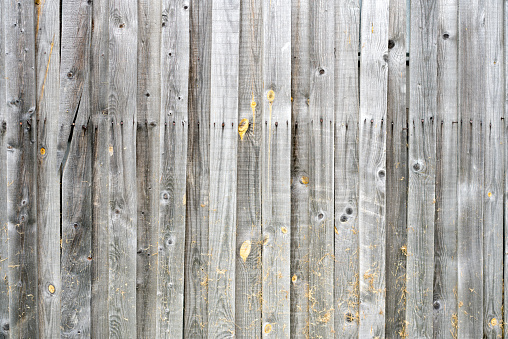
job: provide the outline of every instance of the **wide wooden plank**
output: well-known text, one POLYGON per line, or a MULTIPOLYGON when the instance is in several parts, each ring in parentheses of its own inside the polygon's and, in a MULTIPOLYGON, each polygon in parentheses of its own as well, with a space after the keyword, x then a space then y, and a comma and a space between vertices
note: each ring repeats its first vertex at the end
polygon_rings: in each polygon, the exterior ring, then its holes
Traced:
POLYGON ((309 227, 310 221, 309 198, 310 191, 309 180, 309 137, 310 119, 308 102, 310 93, 310 41, 309 37, 310 31, 310 0, 292 0, 292 38, 291 83, 292 113, 291 121, 292 129, 291 190, 291 283, 290 296, 291 300, 290 309, 290 336, 296 338, 306 338, 309 334, 309 299, 308 295, 309 281, 309 227))
POLYGON ((458 199, 457 195, 458 151, 458 102, 457 63, 458 59, 457 48, 457 22, 458 0, 442 0, 438 2, 437 61, 437 112, 435 120, 436 128, 436 191, 434 245, 434 264, 433 305, 434 311, 433 330, 435 338, 457 337, 457 314, 458 310, 456 288, 458 282, 457 267, 457 217, 458 199))
POLYGON ((239 47, 239 32, 240 6, 235 0, 215 0, 212 6, 211 86, 210 121, 210 162, 209 201, 209 257, 208 280, 208 337, 230 337, 235 335, 235 282, 236 214, 237 208, 236 201, 237 153, 238 85, 239 47))
POLYGON ((160 166, 160 228, 158 238, 159 247, 158 252, 159 265, 158 270, 158 287, 159 297, 158 302, 157 331, 160 338, 173 338, 182 336, 183 326, 184 261, 185 235, 186 193, 186 167, 188 116, 189 35, 189 9, 187 1, 174 1, 164 0, 162 10, 161 75, 161 124, 160 141, 161 145, 160 166))
POLYGON ((415 0, 411 5, 410 88, 409 132, 409 182, 407 202, 407 285, 406 332, 409 337, 428 338, 433 337, 433 318, 428 315, 433 313, 433 303, 434 235, 436 147, 436 127, 435 118, 437 95, 437 7, 435 2, 421 1, 415 0))
POLYGON ((137 124, 136 88, 137 68, 137 35, 138 29, 136 0, 115 0, 109 2, 109 114, 110 124, 109 147, 110 157, 109 180, 109 274, 109 337, 114 338, 136 337, 136 250, 137 235, 136 190, 136 148, 135 144, 137 124))
POLYGON ((334 91, 335 103, 334 155, 335 223, 335 265, 334 282, 335 316, 334 320, 335 338, 358 338, 359 310, 359 270, 358 225, 358 152, 359 89, 358 74, 358 48, 360 24, 360 3, 356 0, 336 2, 335 25, 335 87, 334 91))
POLYGON ((35 31, 37 114, 37 147, 38 151, 37 172, 37 218, 38 296, 38 317, 39 333, 41 337, 49 337, 59 332, 61 312, 60 307, 60 300, 62 289, 60 278, 60 193, 59 185, 60 179, 57 160, 57 148, 58 114, 59 106, 60 78, 60 43, 59 39, 60 31, 59 19, 60 1, 49 0, 42 3, 36 4, 37 17, 35 31))
POLYGON ((359 337, 384 337, 385 333, 385 232, 386 188, 385 183, 386 171, 385 167, 387 95, 387 62, 388 26, 389 22, 388 11, 389 1, 366 0, 362 2, 361 26, 360 94, 359 145, 359 215, 360 301, 360 320, 359 337))
POLYGON ((138 4, 138 51, 137 96, 136 167, 137 183, 137 287, 136 302, 137 324, 137 337, 156 338, 156 311, 157 293, 158 251, 157 246, 159 223, 159 200, 160 134, 161 80, 160 73, 161 11, 161 0, 154 1, 140 0, 138 4))
POLYGON ((264 337, 271 336, 290 338, 290 236, 291 223, 290 170, 291 146, 291 81, 291 3, 284 0, 264 0, 263 5, 263 72, 264 94, 262 100, 262 114, 265 125, 262 131, 262 231, 263 235, 262 262, 262 289, 263 293, 262 312, 262 331, 264 337))
POLYGON ((208 329, 208 305, 207 301, 208 291, 208 249, 209 181, 210 169, 209 165, 210 101, 211 49, 211 39, 212 1, 204 0, 195 0, 190 5, 190 59, 189 70, 188 109, 189 119, 187 161, 187 198, 185 246, 185 279, 184 337, 207 337, 208 329))
POLYGON ((483 149, 485 137, 485 80, 484 17, 483 13, 485 4, 484 0, 467 1, 459 0, 458 36, 459 40, 458 45, 459 117, 459 163, 458 186, 458 282, 457 292, 458 298, 458 337, 481 337, 483 333, 483 213, 484 158, 483 149))
POLYGON ((109 332, 109 312, 108 308, 109 290, 109 168, 110 153, 109 148, 109 128, 111 124, 108 117, 109 95, 109 14, 108 0, 97 0, 93 2, 92 13, 94 28, 91 33, 90 74, 91 84, 102 84, 102 86, 90 86, 90 105, 93 128, 92 151, 92 268, 91 276, 92 282, 91 326, 91 337, 98 338, 109 332))
POLYGON ((334 64, 335 4, 329 1, 316 0, 311 2, 310 9, 310 82, 309 114, 311 118, 309 144, 310 157, 309 174, 310 195, 309 200, 310 227, 309 238, 309 337, 326 337, 334 333, 334 196, 334 127, 335 123, 334 108, 334 77, 335 69, 334 64))
POLYGON ((262 65, 263 29, 262 0, 243 0, 241 4, 241 17, 239 61, 239 86, 238 93, 239 99, 238 126, 237 199, 236 282, 235 304, 237 336, 241 338, 255 338, 259 335, 261 328, 262 277, 261 240, 261 159, 260 155, 262 136, 262 99, 264 101, 262 65))
POLYGON ((485 72, 485 114, 483 119, 485 125, 484 152, 484 185, 482 194, 484 207, 483 220, 484 224, 483 231, 483 321, 484 337, 493 338, 503 337, 500 320, 502 316, 503 274, 503 208, 504 195, 503 178, 505 169, 503 157, 504 153, 502 144, 504 128, 501 122, 505 115, 504 109, 505 95, 504 91, 505 77, 502 60, 503 56, 504 19, 503 10, 503 5, 502 1, 486 0, 485 5, 485 72))
MULTIPOLYGON (((35 338, 39 336, 37 313, 38 315, 37 232, 36 175, 37 144, 36 139, 36 99, 37 101, 35 74, 35 13, 34 2, 20 2, 4 1, 4 18, 2 22, 5 26, 5 78, 7 130, 7 201, 9 248, 8 264, 9 270, 9 302, 10 320, 8 325, 11 338, 35 338)), ((49 294, 48 286, 45 287, 49 294)))
POLYGON ((389 65, 388 72, 387 126, 386 181, 386 198, 391 207, 386 209, 386 336, 392 338, 402 338, 406 333, 406 275, 407 253, 407 201, 408 179, 408 157, 407 144, 408 140, 407 117, 407 104, 406 89, 407 85, 406 68, 406 52, 408 44, 408 38, 406 34, 407 13, 405 0, 391 0, 389 6, 389 22, 388 61, 389 65))

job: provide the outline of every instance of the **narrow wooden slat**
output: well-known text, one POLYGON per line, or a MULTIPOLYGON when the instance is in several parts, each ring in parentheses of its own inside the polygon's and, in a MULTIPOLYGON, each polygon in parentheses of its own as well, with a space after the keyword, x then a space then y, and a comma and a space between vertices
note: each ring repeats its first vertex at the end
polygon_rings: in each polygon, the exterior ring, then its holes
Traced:
POLYGON ((310 153, 309 178, 310 191, 309 204, 310 224, 309 241, 309 337, 327 337, 334 333, 334 195, 334 127, 335 123, 334 110, 334 65, 335 3, 328 1, 315 0, 310 3, 310 85, 309 114, 311 118, 309 148, 310 153))
POLYGON ((408 219, 407 224, 407 301, 406 316, 407 326, 406 330, 408 337, 429 338, 433 336, 433 319, 430 315, 433 311, 434 232, 436 148, 436 126, 435 119, 437 92, 437 7, 435 2, 421 1, 412 1, 411 8, 410 89, 409 129, 409 180, 407 208, 408 219))
POLYGON ((263 72, 264 94, 262 100, 262 114, 265 125, 262 131, 262 229, 263 237, 262 260, 262 331, 264 337, 273 336, 280 338, 290 338, 290 256, 291 224, 290 169, 291 147, 291 25, 291 2, 283 0, 264 0, 263 5, 263 72))
POLYGON ((386 179, 386 199, 391 203, 386 211, 386 326, 386 336, 390 338, 402 338, 406 333, 406 275, 407 253, 407 201, 408 179, 408 157, 407 144, 408 140, 406 98, 406 54, 407 44, 406 29, 407 17, 405 0, 391 0, 389 6, 389 22, 388 61, 389 65, 388 72, 387 128, 386 179))
POLYGON ((291 76, 292 118, 291 116, 292 128, 291 191, 291 284, 290 295, 291 299, 290 312, 290 336, 296 338, 306 338, 309 334, 309 299, 308 295, 309 283, 309 226, 310 222, 309 199, 310 190, 309 181, 309 137, 310 119, 308 102, 310 94, 310 0, 292 0, 292 37, 291 41, 292 55, 291 63, 292 67, 291 76))
POLYGON ((385 194, 386 190, 385 183, 386 171, 385 167, 387 95, 387 62, 388 27, 389 23, 388 10, 389 1, 379 1, 367 0, 362 2, 361 23, 360 97, 359 141, 360 145, 359 174, 359 215, 360 301, 360 320, 359 337, 384 337, 385 329, 385 216, 386 203, 385 194))
POLYGON ((110 124, 109 147, 110 157, 109 180, 109 274, 109 338, 126 338, 135 337, 136 333, 136 242, 137 238, 136 187, 136 133, 137 123, 136 108, 137 46, 137 34, 138 30, 137 13, 137 0, 111 0, 109 4, 109 116, 110 124))
POLYGON ((458 199, 457 195, 458 151, 458 103, 457 62, 458 58, 457 49, 457 20, 458 0, 439 0, 438 6, 437 59, 437 114, 435 119, 436 129, 436 192, 434 244, 434 282, 433 286, 434 330, 434 337, 438 338, 457 337, 457 285, 458 281, 457 268, 457 217, 458 199))
POLYGON ((207 337, 208 329, 208 305, 207 301, 208 289, 208 242, 209 188, 210 162, 209 158, 210 104, 211 41, 212 1, 204 0, 193 0, 190 5, 190 62, 188 98, 189 103, 188 108, 189 120, 187 162, 187 198, 185 246, 185 260, 184 337, 207 337))
POLYGON ((56 145, 57 141, 58 119, 59 99, 60 83, 59 79, 60 63, 60 27, 59 23, 60 1, 49 0, 42 3, 38 3, 36 7, 37 14, 35 32, 36 75, 37 135, 37 237, 38 307, 38 319, 39 333, 41 337, 50 337, 59 332, 61 312, 60 307, 60 300, 62 293, 60 278, 60 200, 59 177, 56 145))
POLYGON ((260 155, 262 136, 262 118, 261 103, 264 99, 262 65, 263 28, 262 1, 258 0, 242 0, 241 4, 241 17, 239 63, 239 87, 238 91, 239 101, 238 124, 237 196, 236 282, 235 305, 237 333, 238 338, 254 338, 259 337, 261 329, 262 274, 261 259, 261 160, 260 155))
POLYGON ((5 30, 5 76, 7 131, 7 201, 9 248, 8 264, 9 270, 9 309, 10 313, 9 334, 12 338, 35 338, 39 336, 37 316, 38 311, 37 236, 36 173, 36 129, 36 116, 35 47, 35 17, 34 2, 20 2, 4 1, 4 18, 3 22, 5 30))
POLYGON ((138 58, 137 91, 136 173, 137 179, 137 280, 136 308, 137 316, 137 337, 156 338, 156 311, 157 293, 158 251, 157 246, 159 223, 159 195, 160 135, 161 79, 160 75, 161 9, 161 0, 154 1, 140 0, 138 4, 138 58))
POLYGON ((109 85, 109 13, 108 0, 95 0, 92 6, 92 15, 94 28, 91 33, 90 74, 90 100, 93 129, 92 151, 92 270, 91 337, 98 338, 109 332, 109 312, 108 308, 109 290, 109 176, 109 163, 110 159, 109 144, 109 128, 110 124, 108 115, 109 85), (92 84, 103 84, 98 86, 92 84))
POLYGON ((459 41, 458 47, 459 111, 459 138, 458 211, 458 284, 457 290, 458 298, 458 337, 481 337, 483 333, 483 212, 484 159, 483 148, 485 135, 484 128, 485 124, 485 85, 484 68, 485 60, 483 15, 485 0, 466 1, 460 0, 459 5, 458 33, 459 41))
POLYGON ((503 46, 504 28, 503 5, 502 1, 486 0, 485 5, 485 73, 485 115, 483 119, 485 124, 484 155, 484 166, 483 209, 483 220, 484 224, 483 231, 483 321, 484 337, 493 338, 503 337, 500 321, 502 317, 503 273, 503 212, 504 190, 503 186, 504 164, 503 137, 504 129, 501 122, 504 118, 505 82, 503 64, 503 46))
POLYGON ((239 30, 240 6, 235 0, 215 0, 212 6, 211 86, 210 123, 210 144, 209 229, 208 308, 208 337, 229 337, 235 335, 235 286, 236 210, 237 146, 239 39, 239 30))
MULTIPOLYGON (((507 129, 508 125, 503 118, 504 138, 503 142, 504 146, 504 164, 505 168, 504 177, 504 192, 505 198, 508 193, 508 171, 506 170, 508 167, 508 133, 507 129)), ((505 37, 503 45, 504 49, 504 58, 503 58, 505 65, 508 64, 508 37, 508 25, 505 24, 508 23, 508 2, 505 2, 504 11, 504 37, 505 37)), ((504 246, 503 263, 503 275, 504 281, 508 281, 508 228, 505 228, 503 235, 504 246)), ((508 284, 503 284, 503 324, 508 324, 508 284)), ((505 80, 504 86, 505 94, 505 107, 504 105, 505 113, 508 112, 508 102, 507 98, 508 92, 508 67, 505 66, 504 72, 505 80)), ((508 205, 504 199, 505 206, 504 209, 504 224, 506 225, 508 221, 508 205)), ((508 337, 508 326, 504 325, 503 328, 503 335, 508 337)))
POLYGON ((173 338, 182 336, 183 326, 184 261, 185 234, 186 194, 186 167, 188 116, 189 35, 189 5, 187 0, 175 1, 163 0, 162 14, 161 71, 161 120, 160 140, 161 146, 160 167, 160 222, 158 258, 159 262, 158 283, 159 298, 158 302, 157 331, 160 338, 173 338))
POLYGON ((336 2, 335 25, 335 123, 334 138, 335 150, 334 154, 335 222, 335 271, 334 275, 335 323, 335 338, 358 338, 359 310, 359 265, 358 230, 358 147, 359 92, 358 71, 358 47, 360 23, 360 5, 358 0, 336 2))

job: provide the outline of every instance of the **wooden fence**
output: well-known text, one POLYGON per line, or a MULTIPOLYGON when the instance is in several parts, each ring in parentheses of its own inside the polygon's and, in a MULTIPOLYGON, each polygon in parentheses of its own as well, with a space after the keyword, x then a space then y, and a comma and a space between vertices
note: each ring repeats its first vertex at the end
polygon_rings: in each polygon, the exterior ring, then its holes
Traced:
POLYGON ((339 0, 2 0, 0 12, 0 338, 263 338, 508 338, 505 278, 508 210, 508 133, 504 118, 506 103, 506 39, 508 2, 501 0, 412 0, 409 12, 403 0, 339 0), (410 36, 405 32, 410 17, 410 36))

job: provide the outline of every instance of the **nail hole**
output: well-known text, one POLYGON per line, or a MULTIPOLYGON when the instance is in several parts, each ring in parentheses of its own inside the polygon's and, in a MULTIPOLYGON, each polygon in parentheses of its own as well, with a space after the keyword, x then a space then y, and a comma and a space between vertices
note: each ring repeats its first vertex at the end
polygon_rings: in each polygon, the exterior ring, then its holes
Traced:
POLYGON ((345 223, 348 219, 346 215, 342 215, 340 218, 340 222, 344 223, 344 221, 345 223))
POLYGON ((443 36, 444 41, 445 40, 449 39, 450 36, 449 33, 444 33, 443 36))
POLYGON ((346 210, 346 214, 351 215, 353 213, 353 209, 351 207, 347 207, 346 210))
POLYGON ((319 219, 323 219, 324 215, 323 213, 319 213, 318 216, 319 219))
POLYGON ((419 163, 415 163, 413 166, 413 170, 415 171, 419 171, 421 168, 420 164, 419 163))
POLYGON ((384 178, 385 176, 385 171, 384 170, 380 170, 378 173, 378 175, 380 178, 384 178))
POLYGON ((321 75, 325 74, 325 70, 324 69, 320 69, 319 72, 320 76, 321 75))

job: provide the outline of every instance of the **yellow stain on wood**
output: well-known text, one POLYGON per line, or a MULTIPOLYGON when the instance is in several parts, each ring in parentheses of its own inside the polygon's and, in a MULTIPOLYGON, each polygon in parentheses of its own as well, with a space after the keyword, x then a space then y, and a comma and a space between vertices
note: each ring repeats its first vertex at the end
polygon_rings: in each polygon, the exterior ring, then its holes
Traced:
POLYGON ((247 241, 244 241, 240 249, 240 256, 243 260, 245 263, 247 258, 250 253, 251 249, 251 241, 249 240, 245 240, 247 241))
POLYGON ((52 294, 56 293, 55 292, 55 288, 54 285, 51 285, 51 283, 48 287, 49 292, 52 294))
MULTIPOLYGON (((45 85, 47 76, 48 75, 51 58, 54 45, 54 38, 55 36, 53 34, 53 38, 50 46, 50 50, 47 63, 46 70, 43 82, 41 88, 41 92, 38 100, 39 106, 42 99, 44 92, 45 85)), ((40 7, 39 7, 40 9, 43 5, 40 7)))
POLYGON ((491 192, 488 192, 488 196, 489 198, 493 195, 492 194, 491 192))
POLYGON ((336 227, 334 226, 335 233, 338 234, 339 234, 339 233, 336 227))
POLYGON ((496 318, 492 318, 491 322, 490 322, 492 326, 496 326, 498 323, 496 318))
POLYGON ((309 178, 306 176, 302 176, 300 182, 303 184, 307 185, 309 182, 309 178))
POLYGON ((182 201, 183 205, 186 205, 186 194, 184 194, 183 197, 182 201))
POLYGON ((294 284, 296 283, 298 278, 297 279, 296 273, 294 276, 293 274, 292 281, 294 284))
POLYGON ((271 324, 267 324, 266 323, 265 328, 264 330, 266 334, 269 334, 272 330, 272 326, 271 324))
POLYGON ((285 234, 287 233, 287 228, 286 227, 282 227, 281 230, 282 233, 285 234))
POLYGON ((45 153, 45 148, 41 148, 40 151, 41 155, 44 155, 45 153))
POLYGON ((109 152, 110 156, 113 156, 113 146, 109 146, 109 152))
POLYGON ((273 103, 275 96, 275 94, 273 90, 269 90, 271 91, 268 91, 267 96, 268 101, 271 103, 273 103))
POLYGON ((245 118, 246 119, 242 119, 238 127, 238 132, 240 136, 240 137, 242 141, 245 134, 248 129, 249 125, 249 120, 245 118))
POLYGON ((254 99, 254 92, 252 92, 252 97, 251 106, 253 117, 253 133, 255 129, 255 125, 256 109, 255 111, 257 104, 254 99))

